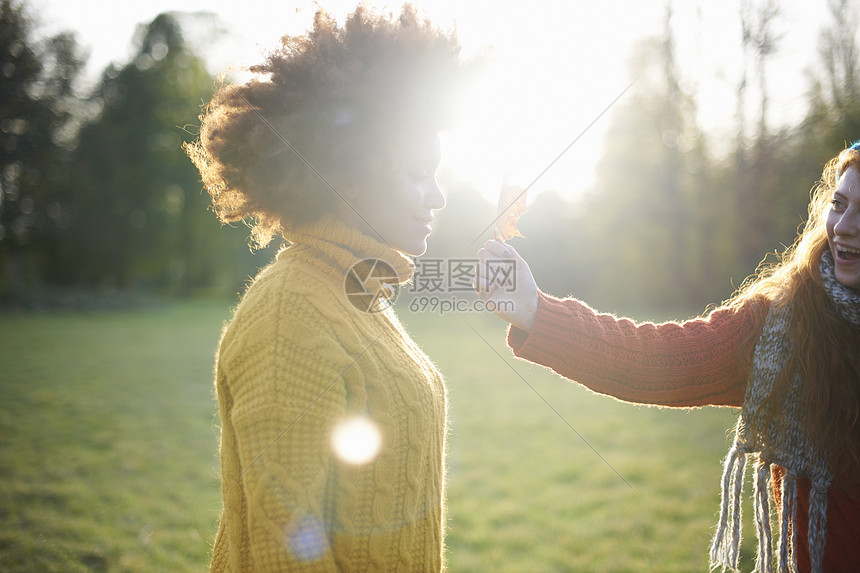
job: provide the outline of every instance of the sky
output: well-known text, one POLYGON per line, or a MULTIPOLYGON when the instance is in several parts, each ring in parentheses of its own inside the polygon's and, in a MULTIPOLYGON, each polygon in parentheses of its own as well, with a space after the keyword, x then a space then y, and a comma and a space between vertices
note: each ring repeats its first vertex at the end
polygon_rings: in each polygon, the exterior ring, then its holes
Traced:
MULTIPOLYGON (((632 46, 643 39, 662 33, 668 0, 430 0, 413 2, 442 28, 456 27, 465 55, 491 53, 491 72, 466 104, 465 122, 459 130, 443 136, 443 164, 493 198, 505 176, 514 184, 528 185, 579 136, 579 139, 535 182, 534 191, 551 189, 570 199, 590 184, 611 113, 602 114, 636 77, 629 63, 632 46)), ((222 21, 225 33, 199 40, 213 73, 258 63, 283 34, 300 34, 307 30, 319 4, 340 21, 355 8, 355 0, 286 1, 262 0, 26 0, 43 23, 42 34, 71 29, 89 53, 87 73, 92 82, 111 61, 121 65, 129 61, 136 27, 165 11, 212 12, 222 21)), ((741 69, 740 0, 675 0, 672 23, 684 86, 697 92, 700 125, 715 138, 726 137, 734 131, 735 90, 741 69)), ((816 60, 816 46, 820 31, 828 19, 825 0, 783 0, 777 28, 782 37, 771 65, 771 125, 793 121, 804 112, 808 70, 816 60)), ((370 1, 369 5, 397 12, 401 3, 383 4, 370 1)))

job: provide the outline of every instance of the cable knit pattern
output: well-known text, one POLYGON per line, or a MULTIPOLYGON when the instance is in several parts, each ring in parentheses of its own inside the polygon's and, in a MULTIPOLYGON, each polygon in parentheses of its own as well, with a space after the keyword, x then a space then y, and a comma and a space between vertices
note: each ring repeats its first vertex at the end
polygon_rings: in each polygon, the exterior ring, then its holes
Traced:
POLYGON ((530 333, 514 328, 509 329, 508 343, 517 356, 551 368, 563 376, 576 381, 597 392, 631 402, 675 406, 725 405, 741 407, 744 395, 746 375, 739 352, 752 353, 755 340, 748 340, 751 330, 757 328, 752 310, 743 309, 737 312, 721 308, 705 319, 699 318, 682 323, 636 323, 628 319, 599 313, 576 299, 560 300, 540 292, 535 324, 530 333))
POLYGON ((409 258, 349 228, 330 215, 310 226, 291 231, 287 236, 291 243, 252 283, 222 336, 216 363, 216 389, 220 407, 223 511, 211 562, 211 571, 439 571, 443 569, 444 502, 444 458, 447 420, 445 385, 436 368, 409 337, 391 309, 369 315, 354 308, 344 294, 344 280, 351 265, 365 258, 381 258, 393 267, 402 281, 409 280, 415 267, 409 258), (382 448, 375 460, 356 466, 335 457, 331 446, 331 432, 338 422, 356 416, 368 417, 382 433, 382 448))

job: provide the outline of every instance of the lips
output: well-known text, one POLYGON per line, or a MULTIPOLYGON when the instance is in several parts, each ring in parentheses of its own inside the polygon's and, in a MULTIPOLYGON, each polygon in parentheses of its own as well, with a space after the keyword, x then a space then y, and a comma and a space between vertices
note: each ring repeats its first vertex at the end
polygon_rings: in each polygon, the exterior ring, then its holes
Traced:
POLYGON ((836 254, 836 258, 840 261, 845 262, 852 262, 860 260, 860 248, 856 248, 845 246, 846 245, 835 244, 834 246, 836 254))
POLYGON ((432 217, 413 217, 419 224, 423 226, 428 233, 432 231, 431 224, 434 218, 432 217))

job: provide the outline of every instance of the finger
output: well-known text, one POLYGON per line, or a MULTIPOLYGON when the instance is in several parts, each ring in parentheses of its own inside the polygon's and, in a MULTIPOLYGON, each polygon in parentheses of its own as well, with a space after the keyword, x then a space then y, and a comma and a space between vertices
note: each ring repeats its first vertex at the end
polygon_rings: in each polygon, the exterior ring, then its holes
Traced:
POLYGON ((474 286, 476 291, 480 293, 487 293, 492 285, 489 282, 486 278, 476 276, 474 280, 474 286))
POLYGON ((479 280, 476 276, 473 282, 473 287, 479 299, 484 300, 488 295, 479 282, 479 280))
POLYGON ((491 295, 487 291, 484 284, 476 277, 473 282, 473 286, 477 295, 480 300, 485 300, 491 295))
POLYGON ((498 259, 500 257, 486 248, 481 248, 477 254, 476 274, 483 276, 487 276, 488 262, 498 259))
POLYGON ((516 254, 516 251, 508 245, 492 238, 485 243, 484 247, 492 256, 508 258, 516 254))
POLYGON ((481 277, 476 276, 473 280, 473 286, 477 293, 479 297, 483 299, 490 296, 496 290, 497 286, 495 283, 491 283, 488 279, 481 277))

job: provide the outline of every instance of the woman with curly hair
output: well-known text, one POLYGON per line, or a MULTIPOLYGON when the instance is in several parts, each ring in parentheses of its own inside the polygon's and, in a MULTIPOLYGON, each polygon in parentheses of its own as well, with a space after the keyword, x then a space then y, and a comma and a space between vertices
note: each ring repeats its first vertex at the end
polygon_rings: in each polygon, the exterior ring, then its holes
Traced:
POLYGON ((730 301, 707 316, 680 323, 640 323, 597 312, 576 299, 557 299, 539 291, 525 261, 511 247, 489 240, 479 252, 479 259, 513 257, 517 266, 517 291, 512 293, 491 282, 480 263, 474 285, 484 300, 513 301, 513 311, 498 314, 511 324, 507 341, 518 357, 549 367, 597 392, 630 402, 677 407, 729 406, 742 407, 734 443, 725 461, 719 522, 710 555, 712 566, 738 570, 741 492, 747 458, 755 462, 754 480, 755 518, 759 541, 756 571, 771 571, 774 562, 768 490, 772 488, 778 511, 779 542, 776 560, 780 571, 855 571, 860 559, 857 532, 860 528, 860 141, 830 160, 812 194, 808 220, 795 242, 775 265, 763 266, 730 301))
POLYGON ((406 5, 398 18, 378 16, 359 6, 341 26, 320 10, 308 35, 283 38, 281 47, 252 70, 258 77, 243 84, 221 86, 202 115, 199 141, 187 148, 223 222, 253 221, 253 241, 264 246, 278 235, 289 243, 249 286, 220 340, 215 379, 221 422, 220 451, 224 507, 211 561, 212 571, 440 571, 443 567, 446 388, 438 371, 408 336, 389 305, 394 285, 408 280, 415 269, 411 257, 424 254, 433 214, 446 204, 434 177, 440 158, 438 132, 447 126, 449 105, 465 72, 455 34, 440 31, 406 5))

